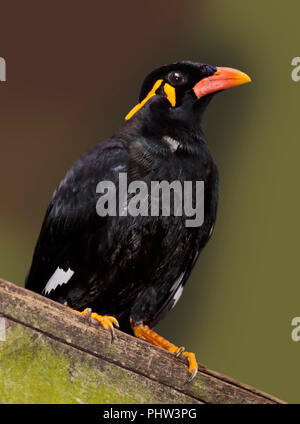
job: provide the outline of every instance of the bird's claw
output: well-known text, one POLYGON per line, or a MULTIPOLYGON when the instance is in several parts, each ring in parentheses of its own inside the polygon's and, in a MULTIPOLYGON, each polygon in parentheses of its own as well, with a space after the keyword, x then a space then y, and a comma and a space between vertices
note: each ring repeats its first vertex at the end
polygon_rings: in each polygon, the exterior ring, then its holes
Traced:
POLYGON ((86 308, 81 312, 74 310, 84 316, 88 321, 89 323, 94 322, 99 322, 102 326, 105 329, 110 331, 111 335, 111 342, 113 342, 116 336, 114 327, 118 328, 120 327, 118 322, 116 318, 111 316, 105 315, 100 315, 96 313, 93 313, 91 308, 86 308))
POLYGON ((178 357, 182 354, 181 353, 185 350, 185 347, 182 346, 182 348, 181 346, 175 356, 178 357))
POLYGON ((198 372, 198 367, 190 376, 184 384, 184 385, 188 384, 194 379, 198 372))
POLYGON ((91 323, 91 319, 92 309, 90 308, 86 308, 85 310, 81 312, 82 315, 86 317, 89 323, 91 323))
POLYGON ((190 352, 186 352, 185 353, 184 348, 180 348, 180 349, 176 355, 176 357, 180 355, 181 353, 184 357, 185 355, 188 359, 189 365, 189 377, 185 383, 183 384, 188 384, 194 379, 197 374, 198 370, 198 365, 196 361, 195 354, 190 352))
POLYGON ((105 329, 110 331, 111 335, 111 342, 113 342, 116 336, 115 335, 115 328, 113 327, 119 328, 119 324, 116 318, 111 316, 105 315, 103 315, 103 316, 96 313, 92 313, 91 315, 91 319, 94 320, 98 321, 102 326, 105 329))

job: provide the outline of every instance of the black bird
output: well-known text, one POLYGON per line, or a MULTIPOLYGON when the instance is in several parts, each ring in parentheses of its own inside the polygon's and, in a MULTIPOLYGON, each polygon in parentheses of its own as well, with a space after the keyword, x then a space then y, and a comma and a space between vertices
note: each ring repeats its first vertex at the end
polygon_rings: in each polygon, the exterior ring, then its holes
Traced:
POLYGON ((178 355, 185 355, 189 362, 190 381, 197 373, 198 367, 193 353, 186 352, 161 337, 151 330, 177 302, 199 254, 210 238, 216 218, 218 198, 218 171, 209 151, 202 129, 202 117, 208 103, 216 92, 249 82, 250 78, 239 70, 186 61, 181 61, 155 70, 148 75, 142 86, 139 104, 128 113, 124 124, 113 137, 96 145, 76 161, 56 189, 47 210, 33 257, 32 264, 26 280, 26 288, 46 296, 99 321, 103 327, 112 331, 115 324, 123 330, 178 355), (189 181, 193 183, 192 204, 195 208, 196 181, 204 181, 204 220, 197 226, 187 226, 186 220, 191 218, 184 209, 182 215, 175 213, 175 197, 170 202, 170 216, 163 216, 161 203, 157 216, 151 216, 151 201, 149 194, 143 200, 150 200, 143 213, 135 216, 127 212, 134 193, 128 193, 122 198, 119 188, 119 178, 126 175, 128 185, 135 181, 143 181, 150 190, 152 181, 172 183, 177 180, 184 188, 184 182, 189 181), (102 213, 97 207, 101 193, 111 205, 113 213, 102 213), (116 191, 101 191, 97 183, 108 181, 116 187, 116 191), (114 193, 117 197, 116 203, 110 198, 114 193))

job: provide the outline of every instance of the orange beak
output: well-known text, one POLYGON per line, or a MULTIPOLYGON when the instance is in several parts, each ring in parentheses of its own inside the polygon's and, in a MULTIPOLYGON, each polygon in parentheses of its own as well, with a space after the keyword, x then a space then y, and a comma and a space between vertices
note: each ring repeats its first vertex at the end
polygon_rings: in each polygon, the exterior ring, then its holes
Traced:
POLYGON ((193 88, 194 92, 198 99, 202 98, 204 96, 218 91, 223 90, 240 85, 251 82, 251 78, 246 74, 238 70, 232 68, 224 67, 217 67, 217 71, 211 76, 205 78, 199 81, 193 88))

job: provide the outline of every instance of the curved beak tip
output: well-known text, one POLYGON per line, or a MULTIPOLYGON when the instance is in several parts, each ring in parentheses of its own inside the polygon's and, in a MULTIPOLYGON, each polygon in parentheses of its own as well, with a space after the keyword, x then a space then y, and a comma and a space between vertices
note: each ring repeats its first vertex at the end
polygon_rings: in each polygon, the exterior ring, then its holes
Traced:
POLYGON ((237 79, 235 80, 240 81, 241 84, 245 84, 247 83, 252 82, 252 80, 249 75, 248 75, 245 73, 239 71, 239 73, 236 77, 236 78, 233 79, 237 79))
POLYGON ((224 88, 229 88, 232 86, 238 85, 250 82, 252 81, 250 77, 245 73, 239 70, 234 68, 224 67, 216 67, 217 70, 210 78, 214 80, 224 81, 225 86, 227 84, 230 86, 224 88))

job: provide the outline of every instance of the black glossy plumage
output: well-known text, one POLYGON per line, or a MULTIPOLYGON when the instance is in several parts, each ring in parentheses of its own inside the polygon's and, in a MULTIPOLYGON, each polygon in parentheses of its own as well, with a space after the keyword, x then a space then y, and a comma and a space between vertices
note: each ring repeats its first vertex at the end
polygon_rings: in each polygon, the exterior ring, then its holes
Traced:
POLYGON ((136 323, 141 322, 152 327, 173 307, 175 294, 186 282, 201 250, 207 242, 216 218, 218 190, 218 173, 210 153, 201 128, 201 118, 211 95, 198 100, 191 87, 199 80, 214 73, 216 69, 209 65, 180 62, 154 71, 145 79, 140 98, 145 97, 157 79, 161 78, 165 81, 170 70, 180 69, 189 77, 186 86, 176 89, 176 107, 171 106, 162 88, 110 139, 97 145, 75 162, 55 191, 46 213, 26 283, 27 288, 42 294, 45 286, 57 268, 75 271, 69 281, 46 295, 79 311, 90 306, 94 312, 116 316, 123 331, 130 332, 129 317, 136 323), (100 181, 109 180, 117 183, 119 172, 128 172, 128 182, 135 180, 152 181, 173 180, 205 181, 205 216, 203 225, 198 228, 186 228, 185 223, 186 217, 99 217, 96 212, 96 203, 99 197, 95 188, 100 181), (166 135, 181 143, 174 153, 165 140, 166 135))

